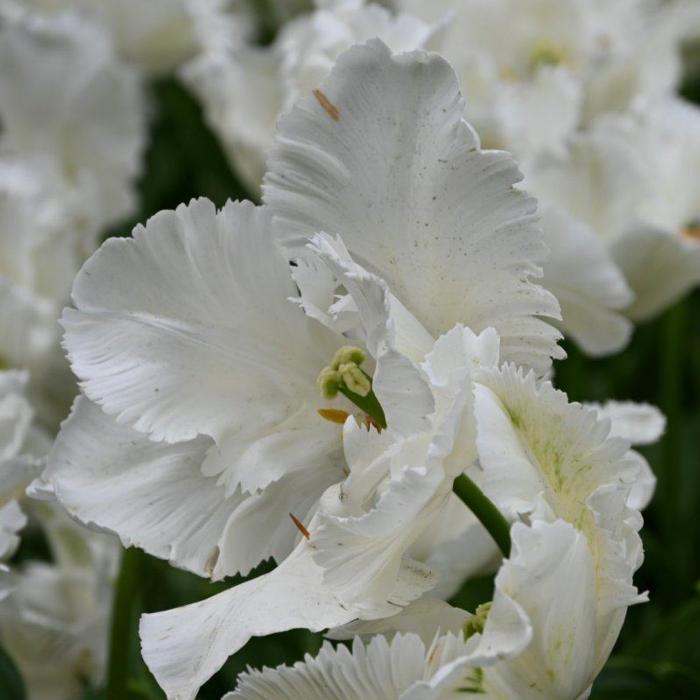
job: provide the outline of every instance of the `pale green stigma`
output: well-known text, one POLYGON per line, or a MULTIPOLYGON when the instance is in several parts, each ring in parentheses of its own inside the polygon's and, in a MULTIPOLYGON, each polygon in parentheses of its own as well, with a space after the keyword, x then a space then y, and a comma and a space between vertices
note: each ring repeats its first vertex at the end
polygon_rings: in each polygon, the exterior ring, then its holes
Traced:
POLYGON ((343 382, 349 391, 362 397, 366 397, 370 392, 372 388, 370 380, 357 364, 349 363, 344 363, 338 368, 338 372, 343 382))
POLYGON ((475 634, 482 634, 492 606, 491 601, 478 606, 474 615, 464 624, 464 631, 465 639, 467 639, 475 634))
POLYGON ((366 358, 366 354, 361 348, 352 346, 343 346, 336 352, 330 365, 322 369, 317 380, 318 385, 324 398, 332 400, 343 387, 361 397, 366 397, 371 391, 372 387, 370 378, 364 372, 360 366, 366 358))

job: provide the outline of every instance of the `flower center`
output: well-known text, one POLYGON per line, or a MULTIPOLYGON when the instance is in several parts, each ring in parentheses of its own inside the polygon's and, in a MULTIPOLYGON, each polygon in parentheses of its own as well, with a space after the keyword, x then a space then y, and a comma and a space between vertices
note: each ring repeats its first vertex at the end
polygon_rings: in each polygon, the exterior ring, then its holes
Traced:
MULTIPOLYGON (((337 351, 330 365, 322 369, 317 378, 317 383, 323 397, 327 399, 334 399, 339 392, 347 398, 367 415, 372 423, 379 429, 383 429, 387 427, 386 419, 382 408, 372 389, 372 378, 360 368, 367 356, 362 349, 352 346, 344 346, 337 351)), ((332 409, 321 409, 320 415, 325 418, 339 423, 343 412, 332 409)))

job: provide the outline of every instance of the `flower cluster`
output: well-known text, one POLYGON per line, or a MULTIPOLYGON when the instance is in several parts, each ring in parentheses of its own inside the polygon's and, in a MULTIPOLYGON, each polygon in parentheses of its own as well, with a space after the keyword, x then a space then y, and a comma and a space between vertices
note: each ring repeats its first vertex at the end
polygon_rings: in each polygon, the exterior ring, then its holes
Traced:
POLYGON ((649 0, 397 0, 380 6, 360 0, 264 3, 268 14, 258 17, 248 3, 219 0, 0 2, 0 641, 27 681, 33 699, 77 700, 85 683, 101 684, 106 666, 108 623, 121 542, 213 582, 239 575, 248 579, 198 602, 141 616, 141 655, 169 700, 194 700, 205 683, 252 638, 303 627, 334 640, 293 666, 245 671, 226 700, 444 699, 471 692, 493 700, 583 700, 613 649, 629 607, 648 599, 632 581, 643 560, 641 513, 655 493, 654 472, 635 446, 653 443, 663 434, 665 417, 651 405, 626 402, 581 405, 554 386, 565 335, 593 356, 616 352, 629 342, 634 323, 656 315, 700 282, 700 191, 692 175, 700 161, 700 112, 676 96, 690 6, 649 0), (146 138, 145 82, 175 72, 196 96, 256 202, 197 199, 154 215, 128 238, 101 238, 133 211, 146 138), (494 575, 493 599, 468 612, 446 602, 467 578, 494 575), (25 526, 43 531, 53 560, 9 565, 25 526), (249 575, 266 560, 275 566, 262 575, 249 575))

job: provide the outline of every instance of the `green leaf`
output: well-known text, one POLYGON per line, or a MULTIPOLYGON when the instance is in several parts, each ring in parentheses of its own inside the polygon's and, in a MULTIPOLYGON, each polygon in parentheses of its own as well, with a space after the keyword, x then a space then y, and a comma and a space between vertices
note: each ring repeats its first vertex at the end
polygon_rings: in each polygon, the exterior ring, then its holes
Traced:
POLYGON ((693 668, 673 663, 652 663, 630 657, 613 657, 596 682, 590 700, 656 700, 667 697, 686 698, 700 698, 700 675, 693 668))
POLYGON ((26 700, 27 697, 23 680, 13 661, 0 646, 0 697, 4 700, 26 700))

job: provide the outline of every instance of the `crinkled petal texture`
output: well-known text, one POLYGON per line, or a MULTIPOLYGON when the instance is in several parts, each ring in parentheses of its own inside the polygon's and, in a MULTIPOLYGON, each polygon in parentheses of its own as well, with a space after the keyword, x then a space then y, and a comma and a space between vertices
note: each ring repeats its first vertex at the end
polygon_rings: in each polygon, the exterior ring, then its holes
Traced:
POLYGON ((365 270, 354 262, 340 239, 333 239, 326 235, 320 234, 313 237, 309 249, 322 260, 328 270, 347 293, 348 304, 356 310, 357 324, 350 328, 351 332, 361 338, 376 363, 372 385, 386 417, 388 425, 396 432, 406 435, 426 429, 429 425, 427 418, 435 409, 431 388, 415 363, 397 348, 406 349, 404 338, 416 338, 417 333, 424 340, 429 337, 416 321, 398 310, 398 303, 383 280, 365 270))
POLYGON ((426 662, 426 647, 417 635, 396 635, 390 643, 383 637, 376 637, 366 645, 356 637, 351 649, 341 645, 335 650, 327 641, 316 658, 306 655, 303 662, 298 662, 292 667, 281 667, 259 671, 249 671, 239 676, 238 690, 225 696, 223 700, 373 700, 398 698, 400 693, 422 678, 426 662))
MULTIPOLYGON (((315 687, 305 685, 317 681, 330 698, 359 697, 404 700, 445 700, 460 690, 491 700, 576 700, 587 692, 600 669, 600 660, 607 657, 606 620, 613 611, 599 591, 601 584, 599 563, 586 536, 570 524, 558 519, 550 523, 537 520, 530 526, 517 522, 511 530, 513 545, 512 554, 502 565, 495 582, 495 595, 482 632, 471 636, 454 655, 441 653, 456 642, 451 634, 435 639, 424 665, 413 671, 417 679, 408 687, 389 686, 390 691, 382 695, 368 692, 365 657, 353 654, 352 664, 346 650, 333 652, 327 648, 318 660, 307 659, 291 668, 250 672, 241 677, 238 690, 231 698, 257 699, 264 697, 299 697, 291 689, 315 687), (335 695, 334 679, 341 677, 352 683, 345 695, 335 695)), ((393 646, 397 640, 419 632, 423 640, 440 634, 456 622, 465 623, 463 610, 438 608, 435 601, 421 600, 393 618, 361 625, 361 632, 376 631, 391 636, 394 630, 401 630, 390 645, 375 638, 367 648, 393 646), (432 614, 425 620, 425 608, 432 614)), ((385 663, 371 677, 385 682, 392 677, 393 665, 385 663)), ((359 644, 356 638, 352 649, 357 652, 359 644)))
POLYGON ((599 487, 609 484, 628 487, 639 474, 636 465, 625 458, 630 444, 618 437, 609 437, 610 421, 599 419, 597 410, 569 402, 564 393, 554 389, 549 382, 538 382, 532 373, 525 374, 510 364, 501 369, 484 372, 475 391, 475 411, 477 419, 477 444, 481 469, 472 469, 473 477, 478 479, 486 493, 508 517, 515 519, 520 515, 533 513, 543 507, 551 514, 582 528, 591 519, 587 501, 599 487))
POLYGON ((321 91, 303 100, 281 120, 264 185, 264 198, 275 214, 279 239, 291 249, 300 253, 307 238, 320 231, 340 236, 357 263, 384 279, 395 297, 435 337, 461 322, 478 332, 492 325, 500 334, 505 358, 544 371, 553 357, 563 355, 556 344, 559 333, 539 317, 559 317, 557 301, 532 280, 541 274, 539 263, 546 251, 534 218, 535 202, 512 186, 522 178, 512 158, 506 153, 480 150, 477 136, 462 118, 463 106, 456 77, 447 63, 436 55, 418 52, 394 56, 381 41, 374 40, 343 53, 321 91))
POLYGON ((64 426, 49 461, 49 476, 68 510, 82 521, 118 532, 126 544, 137 544, 148 551, 201 574, 217 577, 248 571, 266 557, 284 558, 293 548, 297 534, 287 517, 290 511, 305 520, 326 488, 342 478, 341 427, 319 418, 316 375, 343 342, 289 301, 295 290, 287 262, 269 236, 269 215, 249 204, 230 204, 217 213, 211 201, 198 200, 173 212, 161 212, 129 240, 110 240, 90 259, 76 280, 73 296, 77 309, 64 312, 65 345, 86 394, 64 426))
MULTIPOLYGON (((549 700, 576 700, 589 688, 596 674, 596 571, 595 562, 585 536, 569 524, 559 520, 552 523, 536 522, 530 528, 519 522, 512 529, 513 552, 509 560, 505 561, 496 579, 497 595, 508 595, 522 608, 531 626, 532 638, 523 652, 515 657, 485 669, 482 689, 487 697, 502 700, 533 700, 540 697, 549 700)), ((487 628, 498 601, 496 597, 487 628)))
MULTIPOLYGON (((469 329, 458 326, 436 342, 424 365, 425 374, 437 382, 432 388, 436 409, 424 430, 405 437, 389 428, 381 433, 360 426, 353 420, 346 421, 343 442, 350 473, 345 481, 324 494, 317 517, 318 527, 311 531, 311 543, 315 549, 315 560, 324 570, 324 581, 344 603, 362 609, 369 605, 371 610, 389 600, 404 607, 437 584, 436 572, 414 559, 410 550, 415 545, 416 552, 429 556, 432 547, 418 539, 430 539, 431 529, 439 541, 438 531, 451 498, 453 479, 475 459, 473 405, 472 366, 477 364, 477 357, 493 359, 494 332, 489 330, 476 337, 469 329)), ((412 404, 419 409, 424 405, 419 401, 412 404)))
POLYGON ((287 300, 296 293, 286 261, 270 239, 267 213, 247 203, 230 203, 218 213, 209 200, 196 200, 173 211, 163 211, 135 230, 133 239, 109 239, 84 267, 74 283, 73 298, 77 310, 67 310, 62 321, 66 329, 65 343, 72 366, 86 394, 119 420, 150 434, 153 439, 175 442, 206 434, 216 439, 235 431, 247 433, 277 425, 305 408, 305 403, 316 396, 315 377, 335 351, 334 339, 287 300))
MULTIPOLYGON (((498 591, 489 618, 483 632, 464 640, 460 631, 436 637, 438 621, 433 617, 432 645, 414 633, 396 634, 390 642, 383 636, 374 637, 366 646, 356 636, 351 649, 341 646, 334 649, 327 643, 315 659, 308 655, 294 666, 245 672, 240 678, 237 691, 225 697, 229 700, 272 700, 285 698, 291 700, 355 700, 437 700, 450 697, 456 692, 482 693, 483 673, 478 669, 499 664, 520 654, 530 641, 532 632, 526 613, 520 605, 507 594, 498 591)), ((419 601, 413 607, 434 612, 436 605, 448 606, 443 603, 419 601)), ((453 608, 450 613, 456 621, 463 622, 465 613, 453 608)), ((510 589, 520 596, 517 585, 510 585, 510 589)), ((412 616, 409 622, 415 623, 417 618, 412 616)))
POLYGON ((226 659, 245 645, 252 636, 261 636, 290 629, 303 627, 318 632, 325 628, 345 624, 357 616, 357 612, 342 605, 322 583, 321 571, 314 563, 309 546, 304 542, 273 572, 244 583, 203 601, 173 610, 142 616, 140 628, 143 658, 170 700, 193 700, 202 684, 222 666, 226 659))
MULTIPOLYGON (((659 440, 665 431, 666 418, 657 407, 644 403, 610 401, 603 404, 591 404, 598 412, 599 416, 611 421, 611 435, 623 438, 633 445, 649 445, 659 440)), ((628 500, 628 507, 642 511, 650 502, 654 494, 656 486, 656 478, 647 460, 635 450, 630 450, 626 458, 638 464, 639 474, 632 487, 628 500)))
POLYGON ((596 587, 595 614, 595 654, 591 666, 593 677, 599 672, 619 632, 628 606, 643 600, 632 583, 632 576, 641 563, 640 514, 630 508, 631 490, 647 476, 629 449, 629 443, 620 437, 610 436, 610 421, 599 417, 597 409, 568 402, 565 395, 555 390, 546 382, 538 384, 531 374, 525 376, 510 366, 482 376, 483 385, 477 387, 475 404, 478 428, 477 440, 481 470, 472 470, 474 478, 479 479, 487 495, 510 517, 527 516, 548 521, 564 519, 586 538, 595 566, 596 587))
MULTIPOLYGON (((465 642, 451 634, 437 638, 427 651, 416 634, 397 634, 390 643, 385 637, 376 637, 365 647, 356 637, 351 650, 326 646, 315 660, 309 657, 291 667, 242 674, 237 691, 227 697, 234 699, 310 698, 432 700, 451 697, 459 690, 481 695, 492 700, 518 700, 539 698, 573 700, 586 691, 594 676, 596 641, 596 567, 585 535, 561 520, 552 523, 538 521, 530 528, 520 522, 513 527, 513 552, 497 575, 495 596, 483 630, 465 642)), ((460 620, 460 611, 454 610, 455 617, 460 620)), ((434 620, 433 635, 439 623, 434 620)), ((390 626, 398 616, 387 621, 390 626)))
POLYGON ((543 212, 543 228, 550 255, 544 266, 543 285, 555 295, 561 306, 562 316, 561 329, 569 336, 590 356, 599 356, 619 351, 626 345, 630 338, 633 325, 623 314, 624 309, 632 303, 633 295, 621 271, 617 266, 601 238, 585 224, 574 219, 554 207, 546 207, 543 212))
POLYGON ((212 439, 202 436, 186 442, 166 444, 151 441, 146 436, 118 423, 82 395, 77 400, 70 417, 65 421, 52 451, 45 476, 53 485, 57 497, 70 514, 86 524, 109 529, 119 534, 125 547, 136 545, 155 555, 202 575, 214 575, 227 521, 243 499, 240 493, 227 500, 224 490, 217 485, 216 479, 203 477, 201 466, 212 439))

